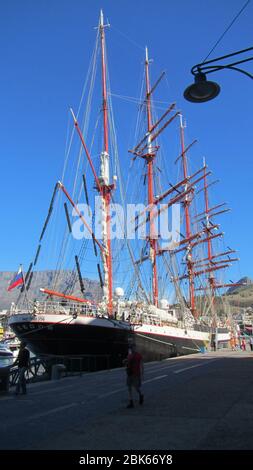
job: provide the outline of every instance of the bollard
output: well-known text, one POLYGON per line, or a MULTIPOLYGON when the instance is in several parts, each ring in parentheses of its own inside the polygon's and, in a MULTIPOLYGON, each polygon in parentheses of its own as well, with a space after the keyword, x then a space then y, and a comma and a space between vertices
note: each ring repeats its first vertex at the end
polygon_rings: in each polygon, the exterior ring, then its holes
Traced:
POLYGON ((51 379, 52 380, 59 380, 62 376, 62 375, 66 370, 66 366, 63 364, 56 364, 52 366, 51 379))

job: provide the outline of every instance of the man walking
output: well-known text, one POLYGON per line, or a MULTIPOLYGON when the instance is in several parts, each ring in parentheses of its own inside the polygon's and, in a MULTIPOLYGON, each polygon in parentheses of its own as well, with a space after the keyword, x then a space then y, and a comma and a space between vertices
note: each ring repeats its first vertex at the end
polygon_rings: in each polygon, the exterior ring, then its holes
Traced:
POLYGON ((16 365, 18 365, 18 380, 16 388, 16 394, 17 396, 20 392, 20 387, 22 390, 22 394, 26 394, 26 381, 25 374, 27 370, 29 365, 30 353, 28 349, 26 347, 26 343, 22 341, 20 348, 18 356, 16 360, 13 364, 12 367, 16 365))
POLYGON ((144 401, 144 396, 142 392, 142 382, 144 370, 143 361, 142 355, 136 351, 135 345, 133 345, 128 355, 126 363, 127 367, 126 369, 127 373, 127 382, 129 398, 129 402, 127 408, 134 408, 133 393, 133 387, 139 395, 139 404, 142 405, 144 401))

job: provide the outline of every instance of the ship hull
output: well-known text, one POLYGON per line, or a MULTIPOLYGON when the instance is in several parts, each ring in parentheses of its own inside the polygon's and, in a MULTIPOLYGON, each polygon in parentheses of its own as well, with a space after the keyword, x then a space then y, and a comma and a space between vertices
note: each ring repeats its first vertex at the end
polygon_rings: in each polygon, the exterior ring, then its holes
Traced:
POLYGON ((74 357, 79 358, 83 357, 83 363, 88 364, 91 357, 96 359, 96 368, 100 368, 121 366, 123 360, 127 355, 129 347, 134 341, 146 361, 159 360, 170 357, 200 352, 207 344, 209 337, 209 333, 192 330, 186 331, 176 327, 165 327, 150 325, 135 325, 106 318, 94 318, 80 315, 76 320, 72 316, 53 315, 43 315, 15 314, 10 318, 9 323, 14 332, 20 340, 26 341, 32 352, 37 355, 74 357))
POLYGON ((20 340, 26 341, 29 348, 36 356, 57 356, 77 358, 83 358, 83 364, 89 367, 90 357, 96 359, 96 368, 104 368, 110 366, 115 367, 121 365, 128 352, 129 338, 131 335, 131 329, 107 319, 97 319, 86 317, 82 319, 75 320, 71 317, 65 317, 63 318, 59 315, 48 315, 31 318, 29 316, 15 315, 10 320, 10 325, 14 332, 20 340))

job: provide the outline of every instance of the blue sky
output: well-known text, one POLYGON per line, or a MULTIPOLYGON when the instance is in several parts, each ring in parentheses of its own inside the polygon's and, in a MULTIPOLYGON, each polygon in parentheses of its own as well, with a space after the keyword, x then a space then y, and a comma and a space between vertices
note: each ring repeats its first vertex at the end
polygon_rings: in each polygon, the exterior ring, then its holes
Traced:
MULTIPOLYGON (((138 97, 138 86, 145 45, 149 46, 150 55, 154 60, 154 77, 166 69, 171 101, 176 100, 178 108, 182 110, 187 121, 187 140, 198 139, 197 157, 205 156, 214 174, 221 182, 210 195, 219 202, 227 201, 233 211, 220 219, 228 245, 238 250, 240 254, 240 265, 232 269, 231 278, 235 280, 242 275, 253 277, 252 248, 252 191, 253 177, 252 148, 252 81, 241 74, 231 71, 223 71, 212 75, 212 79, 218 81, 222 90, 218 98, 210 102, 196 105, 186 102, 182 95, 185 88, 191 81, 190 68, 206 56, 218 38, 245 2, 240 0, 159 0, 155 2, 148 0, 39 0, 11 0, 2 4, 0 22, 0 55, 1 59, 0 90, 1 116, 0 121, 0 195, 1 199, 0 270, 15 270, 21 261, 26 267, 33 256, 54 185, 61 175, 63 163, 70 106, 77 108, 83 83, 94 44, 100 7, 112 25, 107 35, 107 44, 112 93, 138 97)), ((226 54, 252 45, 253 2, 251 2, 215 50, 210 58, 226 54)), ((128 147, 131 138, 128 120, 117 104, 115 116, 121 148, 128 147)), ((133 122, 136 111, 133 107, 129 112, 133 122)), ((253 73, 253 63, 249 63, 247 69, 253 73)))

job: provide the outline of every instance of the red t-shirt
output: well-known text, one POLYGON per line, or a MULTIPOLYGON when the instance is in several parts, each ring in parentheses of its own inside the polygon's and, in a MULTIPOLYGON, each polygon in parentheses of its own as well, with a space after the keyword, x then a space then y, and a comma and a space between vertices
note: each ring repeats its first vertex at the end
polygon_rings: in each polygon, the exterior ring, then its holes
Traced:
POLYGON ((136 352, 132 353, 131 352, 128 356, 128 360, 127 360, 129 375, 134 376, 140 376, 142 371, 142 357, 140 353, 136 352))

